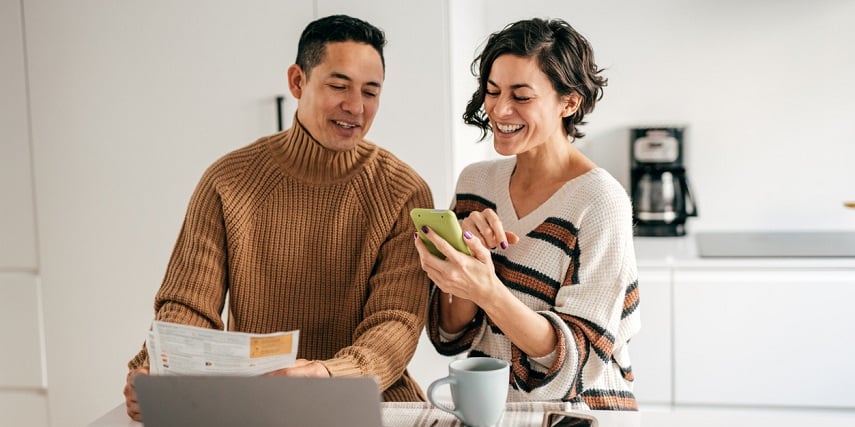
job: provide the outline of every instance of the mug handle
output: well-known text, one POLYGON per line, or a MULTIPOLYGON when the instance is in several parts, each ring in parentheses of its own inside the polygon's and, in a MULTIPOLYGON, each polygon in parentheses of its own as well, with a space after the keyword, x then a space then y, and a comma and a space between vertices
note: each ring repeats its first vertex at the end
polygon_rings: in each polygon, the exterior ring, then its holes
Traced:
POLYGON ((435 401, 433 395, 436 388, 441 386, 445 384, 453 385, 457 385, 457 378, 451 375, 440 379, 439 379, 431 383, 428 388, 427 393, 427 397, 430 403, 436 407, 441 410, 450 413, 459 419, 463 416, 459 411, 450 408, 435 401))

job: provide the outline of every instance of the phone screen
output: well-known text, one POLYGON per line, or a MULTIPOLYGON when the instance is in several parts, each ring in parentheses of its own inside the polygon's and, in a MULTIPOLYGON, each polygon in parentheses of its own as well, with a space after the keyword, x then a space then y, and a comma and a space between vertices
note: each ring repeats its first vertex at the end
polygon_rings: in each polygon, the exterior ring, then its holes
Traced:
POLYGON ((597 425, 595 420, 578 414, 559 412, 551 412, 547 414, 546 419, 543 424, 544 427, 594 427, 597 425))

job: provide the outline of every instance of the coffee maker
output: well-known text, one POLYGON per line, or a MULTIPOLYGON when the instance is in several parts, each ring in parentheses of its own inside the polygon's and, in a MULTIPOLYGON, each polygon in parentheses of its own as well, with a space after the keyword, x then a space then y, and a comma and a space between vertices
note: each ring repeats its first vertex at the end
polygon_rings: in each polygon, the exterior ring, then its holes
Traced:
POLYGON ((685 127, 646 127, 631 129, 631 169, 630 174, 635 236, 685 236, 685 225, 687 218, 697 216, 697 208, 690 188, 683 161, 685 127))

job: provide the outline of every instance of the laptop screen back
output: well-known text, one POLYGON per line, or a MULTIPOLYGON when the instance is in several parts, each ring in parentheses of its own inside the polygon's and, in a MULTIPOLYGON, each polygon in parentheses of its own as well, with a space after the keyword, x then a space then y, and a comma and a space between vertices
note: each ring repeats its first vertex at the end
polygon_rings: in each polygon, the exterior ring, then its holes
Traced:
POLYGON ((194 425, 215 427, 224 426, 331 426, 378 427, 382 425, 379 388, 376 381, 370 377, 348 378, 296 378, 277 376, 244 377, 178 376, 156 376, 142 375, 135 378, 135 385, 144 425, 150 427, 190 426, 194 425))

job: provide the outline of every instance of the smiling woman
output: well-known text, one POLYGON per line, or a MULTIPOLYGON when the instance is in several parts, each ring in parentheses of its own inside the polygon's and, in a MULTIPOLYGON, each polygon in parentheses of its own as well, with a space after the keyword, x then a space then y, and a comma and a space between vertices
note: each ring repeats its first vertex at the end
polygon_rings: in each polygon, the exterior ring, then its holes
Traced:
POLYGON ((529 19, 514 23, 493 34, 473 64, 479 84, 467 107, 463 120, 481 129, 484 137, 492 133, 495 151, 510 158, 472 164, 460 174, 452 206, 462 226, 463 235, 472 257, 458 253, 433 230, 425 230, 425 236, 446 258, 435 257, 420 239, 414 239, 424 268, 435 285, 430 308, 428 331, 432 342, 441 354, 452 355, 464 352, 473 357, 489 356, 510 362, 508 401, 547 400, 568 402, 575 409, 636 410, 628 342, 639 328, 637 272, 633 247, 631 207, 626 192, 612 176, 585 156, 572 142, 584 136, 577 128, 601 96, 606 80, 594 62, 593 51, 587 40, 564 20, 529 19))

